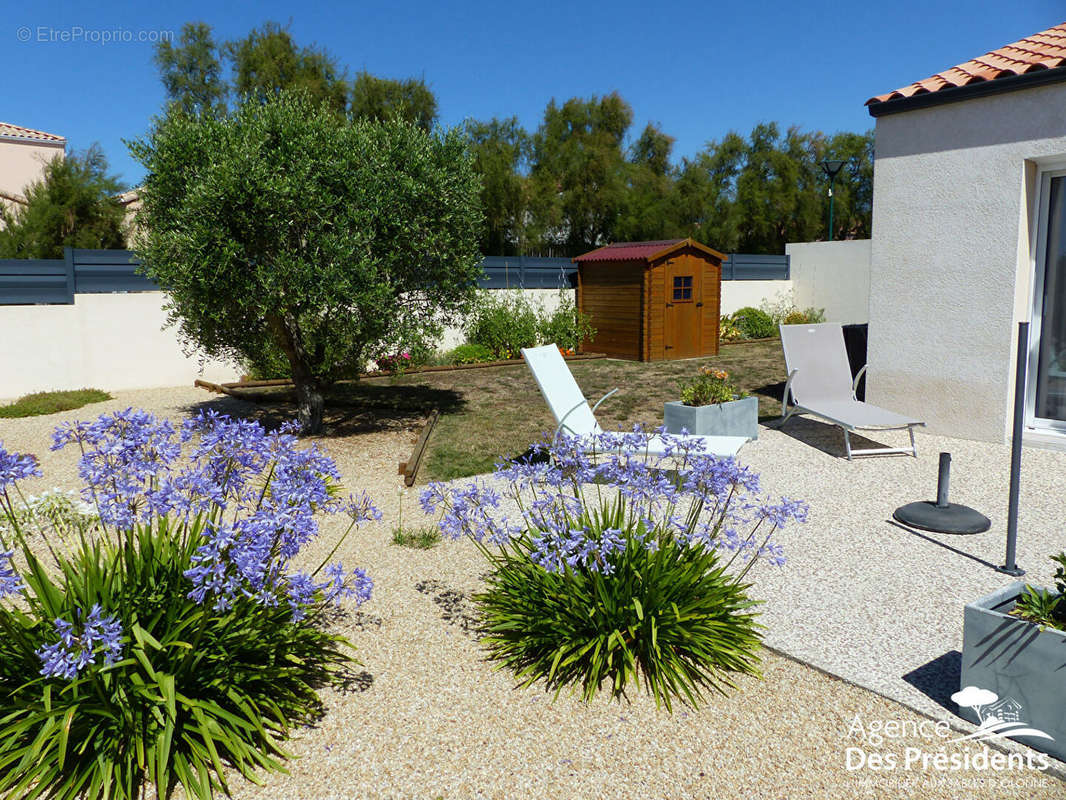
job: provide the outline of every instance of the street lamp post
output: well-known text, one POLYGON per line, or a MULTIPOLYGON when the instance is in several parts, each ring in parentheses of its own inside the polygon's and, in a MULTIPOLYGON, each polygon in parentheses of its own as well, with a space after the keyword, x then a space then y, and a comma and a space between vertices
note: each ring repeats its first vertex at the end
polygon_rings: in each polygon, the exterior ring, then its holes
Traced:
POLYGON ((827 160, 822 161, 820 165, 830 181, 828 195, 830 200, 829 213, 829 241, 833 241, 833 219, 834 203, 833 188, 836 177, 847 161, 841 160, 827 160))

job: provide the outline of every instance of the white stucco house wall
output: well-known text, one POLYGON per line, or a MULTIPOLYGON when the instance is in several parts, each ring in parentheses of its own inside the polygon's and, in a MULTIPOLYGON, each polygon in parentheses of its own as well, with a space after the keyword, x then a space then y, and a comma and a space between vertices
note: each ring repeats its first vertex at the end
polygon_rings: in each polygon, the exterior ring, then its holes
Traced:
POLYGON ((8 123, 0 122, 0 200, 9 210, 24 202, 24 190, 26 186, 41 179, 45 165, 57 156, 65 156, 66 138, 8 123))
POLYGON ((866 103, 877 121, 871 253, 867 400, 928 422, 928 431, 965 438, 1002 442, 1010 437, 1013 411, 1017 322, 1030 321, 1026 442, 1066 446, 1066 26, 1062 24, 866 103))

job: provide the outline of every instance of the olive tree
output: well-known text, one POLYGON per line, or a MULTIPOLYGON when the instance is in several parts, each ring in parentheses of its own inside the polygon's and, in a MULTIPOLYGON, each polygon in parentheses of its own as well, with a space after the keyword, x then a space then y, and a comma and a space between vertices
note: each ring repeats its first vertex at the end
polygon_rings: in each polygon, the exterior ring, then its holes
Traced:
POLYGON ((169 294, 168 313, 184 340, 210 356, 250 363, 267 348, 280 348, 288 362, 298 397, 300 423, 306 432, 321 431, 324 388, 367 358, 370 349, 402 345, 428 326, 457 322, 471 301, 480 272, 478 184, 460 131, 428 133, 404 121, 350 121, 301 93, 284 92, 268 99, 247 99, 228 117, 189 116, 175 105, 131 151, 146 169, 140 225, 145 233, 135 245, 145 272, 169 294))

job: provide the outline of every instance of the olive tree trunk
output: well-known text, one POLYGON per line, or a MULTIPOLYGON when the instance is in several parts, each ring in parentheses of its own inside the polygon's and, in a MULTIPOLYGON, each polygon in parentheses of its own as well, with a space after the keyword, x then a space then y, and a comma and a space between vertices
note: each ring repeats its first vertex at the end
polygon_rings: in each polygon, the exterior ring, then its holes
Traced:
POLYGON ((298 408, 297 417, 301 427, 301 434, 317 434, 322 432, 324 407, 323 382, 313 373, 296 319, 290 314, 279 315, 273 314, 268 316, 268 322, 276 340, 284 352, 289 362, 296 393, 298 408))

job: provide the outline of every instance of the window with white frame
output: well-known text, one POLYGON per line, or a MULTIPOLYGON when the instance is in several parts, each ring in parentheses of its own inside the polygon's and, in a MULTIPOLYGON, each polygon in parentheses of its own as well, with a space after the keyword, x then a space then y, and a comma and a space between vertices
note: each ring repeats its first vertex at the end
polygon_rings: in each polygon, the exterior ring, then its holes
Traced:
POLYGON ((1066 432, 1066 170, 1047 171, 1042 175, 1038 243, 1035 264, 1029 381, 1027 402, 1029 422, 1032 427, 1066 432))

